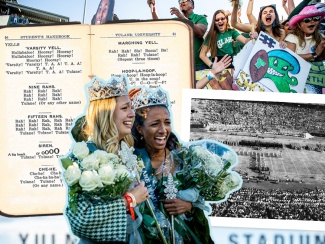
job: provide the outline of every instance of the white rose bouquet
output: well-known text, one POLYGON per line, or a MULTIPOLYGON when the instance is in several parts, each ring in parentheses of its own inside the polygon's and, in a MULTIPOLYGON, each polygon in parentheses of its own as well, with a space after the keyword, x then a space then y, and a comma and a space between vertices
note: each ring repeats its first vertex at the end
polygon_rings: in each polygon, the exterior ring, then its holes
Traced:
POLYGON ((95 199, 110 200, 119 197, 129 189, 134 181, 134 175, 142 171, 144 164, 142 160, 137 157, 135 161, 137 167, 134 169, 130 169, 126 167, 124 160, 116 154, 110 153, 99 149, 92 152, 89 149, 86 142, 76 142, 73 147, 71 154, 67 157, 61 159, 61 162, 64 169, 63 177, 69 188, 69 204, 72 210, 75 212, 77 211, 77 200, 78 194, 82 194, 87 197, 95 199), (136 169, 139 172, 131 172, 136 169))
POLYGON ((172 151, 171 154, 173 160, 183 164, 183 171, 177 177, 182 184, 181 185, 182 190, 192 187, 196 187, 199 191, 201 196, 207 201, 220 201, 226 199, 228 194, 240 188, 242 183, 241 177, 235 172, 230 169, 237 164, 237 156, 235 152, 227 148, 222 144, 217 142, 201 141, 200 144, 193 144, 187 147, 182 145, 177 149, 172 151), (206 149, 207 146, 210 150, 206 149), (205 145, 204 147, 200 145, 205 145))

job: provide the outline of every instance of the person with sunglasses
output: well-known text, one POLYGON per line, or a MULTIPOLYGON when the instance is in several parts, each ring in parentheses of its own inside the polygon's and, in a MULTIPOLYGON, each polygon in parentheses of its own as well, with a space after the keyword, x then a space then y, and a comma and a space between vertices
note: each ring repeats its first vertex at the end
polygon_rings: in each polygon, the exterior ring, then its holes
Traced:
POLYGON ((320 61, 324 59, 325 53, 325 37, 319 33, 320 21, 325 17, 325 13, 318 10, 315 5, 310 5, 303 8, 300 13, 292 17, 289 22, 289 26, 293 29, 293 33, 288 35, 285 40, 288 48, 298 54, 307 61, 320 61))
MULTIPOLYGON (((204 40, 203 37, 207 29, 208 23, 205 15, 201 15, 193 13, 194 7, 194 0, 178 0, 179 5, 179 9, 175 7, 170 7, 170 14, 175 15, 178 19, 183 20, 187 20, 192 21, 194 25, 193 29, 194 35, 194 52, 195 70, 201 70, 207 68, 205 64, 202 61, 199 56, 200 51, 199 51, 202 44, 204 40)), ((150 6, 153 19, 159 19, 156 10, 155 0, 147 0, 148 5, 150 6)))
MULTIPOLYGON (((228 19, 228 16, 224 10, 218 10, 213 14, 212 23, 208 32, 205 40, 201 48, 200 55, 201 60, 208 66, 211 68, 213 64, 213 60, 217 57, 217 60, 221 60, 225 55, 233 56, 234 51, 233 46, 233 41, 238 41, 242 43, 242 44, 246 44, 250 39, 243 36, 236 30, 230 27, 228 19), (211 54, 212 60, 206 55, 209 51, 211 54)), ((232 90, 232 86, 226 82, 227 84, 220 83, 222 88, 228 90, 232 90)), ((229 68, 233 69, 235 67, 231 64, 229 68)))

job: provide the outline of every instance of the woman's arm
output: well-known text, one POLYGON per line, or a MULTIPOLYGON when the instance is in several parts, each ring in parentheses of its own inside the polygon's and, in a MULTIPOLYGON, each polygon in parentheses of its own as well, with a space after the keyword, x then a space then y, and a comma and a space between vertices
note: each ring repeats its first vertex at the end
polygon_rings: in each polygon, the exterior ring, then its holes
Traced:
POLYGON ((240 35, 235 39, 238 41, 244 44, 245 44, 251 40, 250 38, 247 38, 242 35, 240 35))
POLYGON ((293 0, 288 0, 288 16, 293 10, 294 8, 295 10, 295 5, 293 0))
MULTIPOLYGON (((317 47, 315 51, 317 58, 322 56, 322 55, 324 51, 324 46, 325 40, 323 44, 322 45, 322 41, 317 47)), ((305 54, 299 54, 300 57, 307 61, 311 61, 314 60, 314 55, 312 53, 309 53, 305 54)), ((297 44, 286 41, 287 46, 291 51, 295 52, 296 50, 296 45, 297 44)))
POLYGON ((286 37, 286 33, 285 33, 284 29, 280 29, 280 36, 278 42, 280 42, 284 41, 286 37))
POLYGON ((152 19, 159 19, 157 13, 156 14, 155 0, 147 0, 147 4, 149 5, 152 16, 152 19))
MULTIPOLYGON (((214 75, 216 75, 228 67, 231 63, 231 56, 226 55, 218 62, 216 57, 212 66, 211 73, 214 75)), ((210 81, 208 77, 206 76, 205 76, 197 82, 196 87, 197 89, 201 89, 205 87, 210 81)))
POLYGON ((287 49, 288 47, 291 51, 296 52, 296 44, 288 41, 285 41, 287 45, 287 49))
POLYGON ((286 4, 287 4, 287 0, 282 0, 282 6, 287 14, 288 16, 290 14, 288 8, 286 4))
POLYGON ((237 21, 238 16, 237 14, 239 2, 238 0, 234 0, 234 4, 231 16, 231 26, 236 29, 243 32, 248 33, 252 30, 251 29, 250 25, 247 25, 242 23, 238 23, 238 19, 237 21))
POLYGON ((201 60, 209 67, 211 67, 212 63, 210 59, 209 58, 206 54, 208 53, 208 47, 206 45, 202 45, 199 57, 200 57, 201 60))
POLYGON ((247 8, 247 12, 246 13, 250 24, 254 24, 255 27, 257 23, 257 21, 254 15, 253 14, 253 8, 254 0, 249 0, 247 8))

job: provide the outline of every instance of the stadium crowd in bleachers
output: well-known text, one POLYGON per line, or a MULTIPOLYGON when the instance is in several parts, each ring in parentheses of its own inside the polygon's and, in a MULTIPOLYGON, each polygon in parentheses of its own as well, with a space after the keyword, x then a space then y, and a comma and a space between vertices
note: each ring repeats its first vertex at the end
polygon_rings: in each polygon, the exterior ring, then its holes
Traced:
POLYGON ((211 204, 212 208, 211 216, 216 217, 228 217, 251 218, 276 219, 307 220, 318 221, 325 221, 325 189, 305 190, 287 190, 273 189, 267 190, 247 188, 243 188, 238 191, 231 194, 228 200, 219 204, 211 204))

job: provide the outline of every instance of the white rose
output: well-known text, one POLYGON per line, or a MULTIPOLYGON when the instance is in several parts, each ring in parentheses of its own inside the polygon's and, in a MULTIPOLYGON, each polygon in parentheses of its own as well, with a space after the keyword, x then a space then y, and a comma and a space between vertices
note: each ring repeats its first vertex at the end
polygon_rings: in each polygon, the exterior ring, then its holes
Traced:
POLYGON ((80 178, 79 183, 79 184, 82 188, 82 190, 87 191, 91 191, 97 188, 98 187, 103 187, 103 185, 101 181, 99 176, 95 170, 91 170, 93 171, 83 171, 80 178))
POLYGON ((65 180, 69 186, 71 186, 75 184, 79 181, 81 175, 81 171, 77 163, 73 162, 73 165, 70 165, 67 169, 63 174, 65 180))
POLYGON ((222 169, 223 165, 223 163, 221 159, 218 155, 214 154, 211 153, 211 154, 207 159, 205 162, 206 165, 208 170, 211 174, 215 175, 222 169))
POLYGON ((78 142, 74 144, 73 149, 72 151, 75 157, 79 159, 82 159, 89 155, 89 150, 87 146, 86 142, 82 141, 83 142, 78 142))
POLYGON ((229 150, 230 151, 227 151, 223 154, 222 159, 226 160, 224 161, 229 161, 232 165, 236 163, 236 154, 233 152, 229 150))
POLYGON ((98 159, 100 160, 99 163, 100 164, 111 164, 109 165, 115 164, 119 162, 119 157, 115 154, 111 153, 107 153, 106 151, 101 150, 97 150, 92 154, 95 154, 98 159))
POLYGON ((114 163, 114 164, 118 164, 120 161, 120 159, 117 155, 112 153, 108 153, 108 161, 110 161, 114 163))
POLYGON ((218 195, 221 197, 223 197, 229 192, 234 189, 239 185, 241 181, 240 177, 236 174, 228 174, 225 179, 222 183, 220 187, 220 191, 218 195))
POLYGON ((204 159, 207 157, 208 157, 208 153, 206 149, 205 149, 200 146, 195 146, 193 149, 194 155, 199 158, 204 159))
POLYGON ((241 179, 239 175, 237 174, 232 173, 226 177, 226 182, 229 187, 233 189, 240 185, 241 181, 241 179))
POLYGON ((83 169, 88 170, 98 170, 99 166, 99 161, 101 160, 97 158, 95 154, 90 154, 81 161, 80 164, 83 168, 83 169))
POLYGON ((116 173, 114 169, 110 165, 106 164, 105 165, 101 165, 98 171, 99 176, 101 180, 105 185, 109 185, 114 184, 114 181, 116 173))
POLYGON ((223 164, 221 158, 217 155, 200 146, 196 146, 194 149, 194 156, 195 156, 201 160, 205 166, 207 171, 211 174, 216 174, 220 171, 223 166, 223 164))
POLYGON ((115 168, 116 174, 116 178, 118 178, 122 176, 122 175, 125 176, 129 177, 129 172, 126 166, 125 165, 117 164, 115 168))

